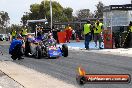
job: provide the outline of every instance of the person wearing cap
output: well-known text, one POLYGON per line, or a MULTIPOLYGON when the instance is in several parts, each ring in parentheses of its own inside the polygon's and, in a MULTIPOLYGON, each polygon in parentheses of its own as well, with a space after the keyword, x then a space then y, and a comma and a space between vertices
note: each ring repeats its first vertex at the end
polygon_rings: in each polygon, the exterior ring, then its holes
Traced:
POLYGON ((102 39, 101 34, 103 30, 103 25, 98 19, 95 23, 94 28, 94 37, 95 47, 97 47, 97 40, 99 40, 99 48, 102 49, 101 45, 102 39))
POLYGON ((89 48, 89 44, 91 36, 91 29, 92 27, 90 21, 87 21, 86 25, 85 23, 83 29, 84 29, 83 32, 84 30, 85 42, 85 47, 87 51, 89 48))
POLYGON ((11 54, 11 58, 14 60, 19 59, 17 60, 24 59, 23 57, 22 59, 22 53, 21 48, 23 44, 23 40, 22 42, 23 38, 23 37, 19 35, 20 36, 16 36, 18 37, 12 41, 9 49, 9 54, 11 54))

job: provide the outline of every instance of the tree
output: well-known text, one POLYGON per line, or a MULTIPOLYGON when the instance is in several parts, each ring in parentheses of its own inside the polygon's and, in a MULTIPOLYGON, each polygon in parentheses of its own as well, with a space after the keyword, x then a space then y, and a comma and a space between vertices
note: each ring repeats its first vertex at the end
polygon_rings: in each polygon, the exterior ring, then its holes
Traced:
POLYGON ((92 14, 89 9, 82 9, 78 11, 77 10, 76 16, 77 14, 78 19, 87 18, 91 17, 92 14))
POLYGON ((63 11, 65 13, 63 13, 68 20, 68 21, 72 21, 73 20, 73 16, 72 15, 73 9, 69 7, 68 8, 64 8, 63 11))
POLYGON ((20 22, 24 25, 26 25, 27 21, 28 19, 29 21, 29 13, 28 12, 24 12, 27 14, 23 15, 24 16, 20 19, 23 21, 20 22))
MULTIPOLYGON (((47 19, 50 24, 50 1, 42 1, 41 4, 34 4, 30 5, 30 12, 28 12, 24 15, 23 16, 21 19, 23 24, 26 24, 26 21, 30 19, 31 20, 35 20, 48 18, 47 19)), ((53 12, 52 10, 53 14, 53 22, 64 22, 71 21, 72 19, 72 15, 73 9, 68 7, 69 8, 63 8, 58 2, 54 1, 52 1, 52 8, 53 12)))
POLYGON ((96 6, 97 10, 95 10, 95 17, 98 18, 102 18, 103 16, 103 11, 104 5, 100 0, 96 6))
POLYGON ((18 31, 17 32, 21 30, 21 26, 16 24, 12 24, 10 27, 10 31, 14 30, 18 31))
POLYGON ((39 15, 40 9, 40 5, 38 4, 32 4, 30 7, 30 9, 31 13, 29 14, 31 19, 39 19, 40 13, 39 15))
POLYGON ((9 22, 10 19, 7 12, 1 11, 0 14, 0 25, 6 27, 9 22))
POLYGON ((6 32, 6 31, 5 29, 4 31, 5 27, 6 29, 9 23, 10 18, 9 17, 7 12, 1 11, 0 12, 0 26, 1 32, 6 32))

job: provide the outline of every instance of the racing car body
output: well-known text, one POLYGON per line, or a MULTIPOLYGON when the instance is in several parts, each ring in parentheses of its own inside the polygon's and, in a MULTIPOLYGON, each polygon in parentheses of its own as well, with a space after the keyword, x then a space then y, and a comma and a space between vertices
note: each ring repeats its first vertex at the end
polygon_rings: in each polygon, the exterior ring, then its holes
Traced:
POLYGON ((54 47, 52 46, 48 48, 48 51, 49 57, 61 57, 62 56, 62 52, 60 47, 54 47))
POLYGON ((66 44, 63 44, 62 47, 60 47, 56 46, 56 41, 53 39, 48 39, 46 33, 41 40, 40 38, 38 39, 39 38, 34 39, 28 38, 25 44, 25 56, 33 56, 38 59, 39 59, 45 56, 45 57, 52 58, 61 57, 62 56, 67 57, 68 55, 68 48, 66 44))
POLYGON ((27 22, 28 24, 32 23, 30 24, 34 23, 33 24, 35 23, 36 26, 35 31, 35 38, 32 38, 28 36, 25 42, 25 47, 24 52, 25 56, 33 56, 38 59, 42 58, 43 56, 46 57, 50 58, 54 57, 58 57, 62 56, 67 57, 68 55, 68 48, 66 44, 63 44, 62 47, 60 47, 56 46, 56 41, 53 41, 55 40, 51 38, 54 36, 48 34, 52 33, 52 29, 48 27, 47 28, 47 24, 46 26, 47 20, 45 19, 41 19, 43 20, 28 20, 27 22))

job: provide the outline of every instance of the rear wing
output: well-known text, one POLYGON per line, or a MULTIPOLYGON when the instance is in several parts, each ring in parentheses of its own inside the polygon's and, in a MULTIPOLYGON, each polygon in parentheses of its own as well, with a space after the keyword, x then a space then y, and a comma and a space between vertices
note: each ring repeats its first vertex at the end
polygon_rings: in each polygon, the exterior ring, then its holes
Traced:
POLYGON ((48 19, 43 19, 39 20, 27 20, 27 23, 36 23, 39 22, 37 23, 41 22, 48 23, 47 20, 48 19))

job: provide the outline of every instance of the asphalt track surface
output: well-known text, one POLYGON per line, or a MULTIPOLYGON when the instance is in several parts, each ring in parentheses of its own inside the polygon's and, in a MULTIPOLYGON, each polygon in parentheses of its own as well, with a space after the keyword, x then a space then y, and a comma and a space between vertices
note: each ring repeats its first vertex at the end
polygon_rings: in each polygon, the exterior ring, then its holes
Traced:
MULTIPOLYGON (((36 59, 32 58, 24 57, 26 59, 18 61, 13 61, 13 62, 18 64, 35 70, 41 73, 45 73, 50 75, 54 77, 62 80, 68 83, 75 85, 80 88, 132 88, 132 84, 131 83, 129 84, 86 84, 83 86, 79 86, 76 81, 76 77, 77 71, 78 66, 82 66, 86 71, 89 74, 128 74, 132 75, 132 58, 130 57, 119 56, 113 55, 99 54, 88 51, 81 51, 71 50, 69 51, 69 55, 67 58, 63 57, 56 59, 48 59, 44 58, 40 59, 36 59)), ((8 53, 7 48, 9 46, 2 46, 1 48, 3 52, 3 57, 7 58, 11 57, 6 53, 8 53)))

